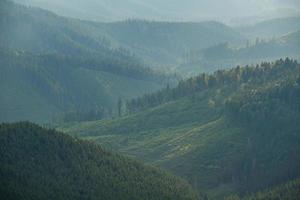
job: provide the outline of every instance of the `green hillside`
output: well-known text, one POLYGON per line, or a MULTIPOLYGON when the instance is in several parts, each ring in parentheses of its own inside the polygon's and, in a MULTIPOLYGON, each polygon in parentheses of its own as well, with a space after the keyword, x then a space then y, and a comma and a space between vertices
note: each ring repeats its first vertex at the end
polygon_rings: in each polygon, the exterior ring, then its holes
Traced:
POLYGON ((205 46, 224 41, 241 41, 240 35, 224 25, 215 22, 195 23, 173 23, 138 21, 129 21, 114 23, 98 23, 60 17, 50 12, 41 9, 22 6, 5 0, 0 2, 0 26, 2 31, 0 35, 1 61, 1 73, 4 77, 1 81, 1 95, 0 106, 1 110, 0 121, 6 121, 29 120, 42 123, 54 121, 52 119, 62 118, 65 112, 85 113, 95 109, 105 113, 100 115, 112 116, 116 111, 116 105, 119 98, 126 99, 135 97, 159 89, 165 83, 174 83, 174 78, 150 70, 142 60, 152 62, 154 60, 163 65, 165 57, 173 61, 175 57, 184 52, 184 48, 178 47, 193 48, 199 45, 205 46), (131 51, 139 55, 141 59, 136 58, 131 51), (184 37, 188 33, 191 37, 184 37), (137 34, 134 38, 133 33, 137 34))
POLYGON ((124 99, 139 95, 160 88, 161 83, 158 76, 140 67, 134 68, 130 65, 127 69, 125 65, 119 66, 112 63, 104 63, 100 60, 96 59, 87 59, 83 57, 71 57, 56 55, 36 55, 21 51, 9 51, 0 49, 0 58, 1 73, 0 86, 1 90, 0 99, 0 121, 7 121, 30 120, 42 123, 50 122, 61 117, 64 112, 80 110, 85 111, 99 109, 103 108, 105 112, 115 112, 118 98, 122 97, 124 99))
POLYGON ((226 198, 226 200, 241 200, 239 199, 246 200, 275 200, 279 199, 284 200, 296 200, 299 198, 300 194, 300 183, 299 179, 291 181, 290 181, 286 183, 279 186, 273 187, 269 189, 259 192, 253 195, 247 195, 249 196, 243 198, 239 198, 237 195, 226 198))
MULTIPOLYGON (((172 4, 171 0, 149 2, 134 0, 117 0, 115 7, 112 0, 81 2, 77 0, 73 2, 55 0, 51 3, 16 0, 0 0, 0 199, 41 199, 168 200, 194 200, 198 199, 213 200, 250 200, 259 199, 294 200, 299 198, 300 156, 300 65, 295 59, 300 59, 300 17, 274 19, 250 26, 233 28, 216 21, 192 22, 172 21, 150 21, 130 18, 125 21, 105 22, 89 21, 59 16, 47 10, 18 4, 13 1, 29 5, 44 6, 66 16, 86 16, 82 19, 102 19, 129 16, 154 16, 161 20, 164 16, 156 16, 163 13, 169 16, 193 16, 193 8, 185 2, 172 4), (57 130, 49 130, 28 122, 17 121, 32 121, 57 130), (98 13, 79 13, 85 10, 98 13), (172 10, 162 11, 171 5, 172 10), (121 156, 110 151, 126 155, 121 156)), ((218 2, 214 18, 223 20, 235 13, 222 14, 225 7, 238 8, 236 0, 223 4, 218 2)), ((211 13, 203 7, 201 15, 209 17, 211 13)), ((249 6, 240 3, 240 13, 249 6)), ((205 1, 210 8, 214 3, 205 1)))
POLYGON ((52 130, 47 130, 30 123, 17 123, 13 124, 0 124, 0 196, 8 200, 19 199, 74 199, 88 199, 139 200, 194 200, 198 199, 196 194, 186 182, 176 177, 156 168, 144 165, 138 162, 122 156, 106 151, 99 146, 89 142, 78 140, 52 130))
POLYGON ((0 25, 1 29, 0 40, 0 58, 1 74, 0 87, 2 91, 0 97, 0 121, 8 121, 29 120, 41 123, 48 123, 61 118, 65 112, 79 111, 84 113, 92 110, 103 111, 106 116, 114 116, 118 99, 132 98, 139 95, 156 90, 162 86, 164 81, 168 82, 169 78, 148 68, 138 59, 125 49, 113 48, 109 42, 98 29, 88 22, 60 17, 50 12, 40 9, 21 6, 5 0, 0 2, 0 25))
POLYGON ((239 67, 224 71, 218 71, 211 75, 202 75, 183 81, 174 89, 167 88, 159 92, 130 101, 127 105, 131 114, 114 120, 82 123, 66 125, 60 129, 82 138, 95 141, 107 147, 138 158, 169 170, 185 178, 196 188, 201 192, 206 192, 212 199, 221 198, 232 193, 245 194, 300 176, 299 171, 300 161, 298 156, 300 152, 299 126, 297 122, 300 117, 299 102, 299 84, 300 66, 295 61, 287 59, 277 61, 273 63, 263 63, 259 66, 239 67))

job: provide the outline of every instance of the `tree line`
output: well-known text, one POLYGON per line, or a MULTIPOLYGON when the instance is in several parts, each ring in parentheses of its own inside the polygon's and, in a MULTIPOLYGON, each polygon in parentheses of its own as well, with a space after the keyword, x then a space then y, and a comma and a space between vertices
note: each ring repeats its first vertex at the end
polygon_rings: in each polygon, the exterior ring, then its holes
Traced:
POLYGON ((167 102, 176 100, 182 97, 190 96, 200 91, 207 90, 211 88, 227 85, 233 85, 240 86, 245 83, 249 84, 259 84, 275 79, 279 77, 284 76, 284 74, 291 74, 295 72, 300 70, 297 61, 289 58, 284 59, 286 60, 281 59, 274 62, 263 62, 259 65, 253 66, 248 66, 242 67, 238 66, 235 68, 228 70, 218 70, 212 74, 208 74, 204 73, 198 76, 190 78, 186 80, 181 80, 178 85, 174 88, 167 87, 155 93, 145 95, 141 97, 127 101, 126 106, 128 112, 131 113, 137 112, 153 107, 160 105, 167 102))

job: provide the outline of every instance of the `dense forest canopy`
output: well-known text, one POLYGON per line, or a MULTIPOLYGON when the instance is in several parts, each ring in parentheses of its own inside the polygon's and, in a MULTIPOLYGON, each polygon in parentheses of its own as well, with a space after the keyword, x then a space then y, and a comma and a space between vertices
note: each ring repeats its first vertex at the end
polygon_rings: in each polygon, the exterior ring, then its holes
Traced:
POLYGON ((109 152, 90 142, 79 140, 53 130, 48 130, 27 122, 11 124, 0 124, 0 131, 0 196, 6 199, 80 199, 102 199, 123 200, 127 199, 134 200, 146 199, 153 200, 197 200, 197 195, 186 182, 165 172, 150 166, 146 166, 138 162, 120 155, 109 152))
POLYGON ((276 186, 259 192, 255 194, 249 195, 243 198, 238 197, 237 195, 233 195, 225 199, 228 200, 275 200, 279 199, 290 200, 297 200, 300 194, 300 182, 298 178, 297 180, 293 180, 279 186, 276 186))
POLYGON ((148 69, 127 64, 123 64, 116 61, 107 63, 96 57, 91 58, 76 56, 66 56, 59 54, 51 54, 37 55, 24 51, 8 50, 0 48, 0 54, 1 74, 0 87, 2 91, 1 95, 0 106, 1 110, 0 121, 30 120, 45 123, 60 119, 65 112, 81 112, 85 113, 91 110, 103 111, 102 117, 110 117, 114 115, 116 107, 118 97, 128 98, 138 95, 147 91, 152 91, 160 87, 163 76, 148 69))
POLYGON ((254 66, 238 67, 228 70, 219 70, 210 75, 208 74, 202 74, 198 76, 190 78, 186 80, 180 81, 177 87, 173 88, 168 87, 158 92, 151 94, 147 94, 142 97, 132 100, 127 103, 127 107, 129 112, 133 112, 156 106, 188 95, 192 95, 196 93, 210 88, 219 87, 225 85, 240 85, 244 83, 249 85, 254 84, 261 84, 265 81, 270 81, 282 76, 283 74, 290 75, 296 71, 299 71, 299 65, 297 61, 287 58, 284 60, 279 60, 273 63, 264 62, 260 65, 254 66))

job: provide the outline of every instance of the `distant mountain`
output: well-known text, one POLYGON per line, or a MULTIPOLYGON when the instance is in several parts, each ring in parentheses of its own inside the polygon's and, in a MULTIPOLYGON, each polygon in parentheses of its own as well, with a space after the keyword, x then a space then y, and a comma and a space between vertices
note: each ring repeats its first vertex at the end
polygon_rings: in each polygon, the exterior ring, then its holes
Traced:
POLYGON ((240 44, 245 42, 244 37, 233 29, 221 23, 212 21, 196 23, 188 22, 156 22, 136 20, 127 20, 129 21, 103 24, 98 24, 98 27, 102 27, 107 35, 114 39, 119 45, 128 49, 154 66, 159 65, 166 65, 170 66, 178 64, 181 60, 183 55, 189 50, 194 50, 208 47, 224 42, 229 42, 235 44, 240 44))
POLYGON ((207 193, 211 199, 220 199, 233 193, 241 195, 263 189, 272 185, 280 184, 288 180, 300 177, 299 171, 300 163, 299 157, 300 149, 299 121, 300 115, 300 65, 295 61, 288 59, 270 63, 266 62, 256 66, 238 67, 228 70, 219 70, 212 74, 203 74, 180 82, 176 88, 168 88, 155 93, 146 95, 128 102, 127 107, 129 114, 123 117, 112 120, 83 123, 62 126, 60 129, 77 136, 95 141, 107 147, 136 157, 147 162, 167 169, 185 178, 196 188, 201 192, 207 193))
POLYGON ((15 5, 6 1, 1 1, 1 19, 0 23, 3 28, 3 31, 0 36, 1 45, 39 53, 50 52, 68 54, 86 54, 95 53, 99 56, 117 59, 133 59, 124 53, 120 55, 115 52, 118 48, 125 48, 136 54, 142 59, 154 65, 161 65, 177 63, 179 57, 184 54, 187 50, 205 48, 223 42, 237 43, 239 44, 244 41, 243 37, 231 28, 223 24, 216 22, 184 23, 153 22, 138 20, 131 20, 113 23, 96 23, 85 21, 76 20, 60 17, 50 12, 35 8, 28 8, 21 6, 15 5))
POLYGON ((113 48, 100 31, 89 23, 60 17, 50 12, 34 8, 29 8, 6 1, 0 1, 0 25, 1 29, 0 38, 0 55, 1 77, 0 121, 7 121, 30 120, 37 122, 49 122, 69 111, 78 110, 85 112, 91 110, 105 110, 106 114, 114 112, 119 98, 131 98, 140 94, 156 90, 162 86, 163 81, 168 81, 166 77, 147 68, 145 64, 126 50, 118 47, 113 48))
POLYGON ((109 200, 193 200, 198 199, 196 194, 186 182, 176 177, 156 168, 144 165, 138 162, 120 155, 109 152, 90 142, 78 140, 52 130, 44 129, 36 125, 24 122, 12 124, 0 124, 0 196, 8 200, 19 199, 27 199, 36 200, 40 199, 49 200, 53 199, 64 200, 102 199, 109 200))
POLYGON ((237 19, 248 19, 251 17, 257 19, 268 19, 276 17, 292 16, 294 12, 299 13, 299 3, 293 0, 277 1, 278 0, 262 1, 257 0, 249 1, 226 0, 224 3, 217 0, 188 0, 184 1, 178 0, 166 0, 162 1, 158 0, 87 0, 83 2, 79 0, 42 0, 14 0, 14 1, 28 5, 36 6, 53 11, 61 15, 88 20, 103 21, 115 21, 124 20, 130 18, 134 18, 152 20, 175 21, 200 21, 207 20, 230 21, 237 19))
POLYGON ((284 57, 288 57, 296 59, 300 59, 300 31, 296 31, 285 35, 280 37, 267 40, 257 39, 256 41, 250 42, 243 47, 234 47, 234 45, 227 43, 223 43, 207 48, 196 51, 191 51, 186 54, 185 58, 186 58, 182 65, 176 68, 177 71, 182 74, 196 74, 206 72, 212 72, 219 69, 224 69, 233 66, 260 63, 264 61, 270 61, 284 57))
POLYGON ((299 30, 295 32, 293 32, 282 37, 282 40, 284 44, 287 44, 291 46, 293 45, 295 47, 293 48, 298 47, 299 50, 300 48, 300 30, 299 30))
POLYGON ((36 122, 49 122, 61 117, 66 112, 88 112, 94 109, 104 111, 104 115, 110 115, 115 112, 118 98, 126 99, 159 89, 163 85, 169 82, 174 82, 172 78, 150 70, 148 62, 161 69, 161 65, 177 63, 183 53, 188 49, 199 47, 206 47, 223 41, 238 42, 243 38, 230 28, 222 24, 214 22, 196 23, 174 23, 139 21, 134 20, 115 23, 99 23, 70 19, 58 16, 50 12, 41 9, 22 6, 5 0, 0 2, 0 25, 2 29, 0 36, 1 73, 5 78, 1 80, 1 86, 2 91, 0 103, 1 112, 0 121, 32 120, 36 122))
POLYGON ((109 41, 101 31, 89 23, 78 20, 74 20, 58 16, 48 11, 37 8, 26 7, 4 0, 0 2, 0 18, 1 16, 0 24, 2 28, 2 31, 0 35, 1 47, 24 50, 39 54, 42 53, 55 53, 67 55, 79 55, 83 56, 93 54, 103 59, 116 59, 130 60, 130 56, 125 53, 118 52, 118 47, 113 48, 109 41))
POLYGON ((279 37, 289 33, 294 32, 300 30, 300 17, 289 17, 285 18, 280 18, 264 21, 257 24, 252 25, 248 26, 243 26, 236 28, 237 31, 250 38, 257 38, 255 37, 263 38, 267 39, 265 38, 279 37))

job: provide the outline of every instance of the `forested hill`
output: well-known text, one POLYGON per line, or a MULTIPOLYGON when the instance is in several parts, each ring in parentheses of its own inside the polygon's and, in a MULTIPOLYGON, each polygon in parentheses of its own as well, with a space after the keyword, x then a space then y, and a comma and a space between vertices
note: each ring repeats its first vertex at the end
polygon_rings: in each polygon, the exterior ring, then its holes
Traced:
POLYGON ((262 38, 258 38, 250 40, 242 46, 236 47, 235 45, 228 43, 222 43, 203 49, 191 51, 185 54, 185 61, 181 65, 176 68, 176 71, 187 74, 210 73, 215 71, 219 69, 224 69, 229 68, 233 66, 240 65, 246 65, 252 63, 259 63, 263 61, 270 61, 282 58, 283 57, 288 57, 296 59, 300 59, 300 28, 293 32, 288 32, 288 33, 276 38, 274 37, 262 38))
POLYGON ((263 39, 257 38, 255 42, 249 43, 244 47, 238 48, 230 48, 228 44, 223 44, 202 50, 202 54, 198 55, 200 57, 202 56, 208 60, 212 61, 214 58, 220 62, 224 61, 225 62, 229 60, 233 60, 243 62, 253 62, 259 59, 268 59, 285 56, 299 57, 300 47, 299 45, 300 41, 300 28, 294 32, 290 32, 280 37, 271 39, 263 39))
POLYGON ((186 182, 176 177, 152 167, 146 166, 138 162, 122 156, 109 152, 90 142, 78 140, 52 130, 47 130, 30 123, 23 122, 12 124, 0 124, 0 196, 8 200, 21 199, 28 200, 49 199, 68 200, 99 199, 114 200, 198 200, 197 195, 186 182))
POLYGON ((256 66, 237 67, 230 70, 221 70, 209 75, 205 74, 183 81, 175 88, 167 88, 159 92, 129 102, 128 108, 132 113, 116 119, 61 126, 60 129, 75 135, 98 142, 107 147, 136 157, 147 162, 163 167, 185 178, 202 193, 207 193, 211 199, 221 199, 231 194, 237 194, 241 196, 300 177, 299 170, 300 139, 299 130, 300 108, 299 103, 300 66, 296 61, 289 59, 275 61, 271 63, 266 62, 256 66))
POLYGON ((177 87, 173 88, 168 87, 158 92, 151 94, 147 94, 142 97, 132 100, 127 103, 127 107, 129 112, 134 112, 157 106, 158 105, 184 97, 193 95, 198 92, 220 87, 226 85, 231 85, 240 86, 244 84, 250 85, 254 85, 258 86, 263 83, 272 81, 285 76, 292 76, 295 72, 295 70, 299 72, 299 65, 296 60, 291 60, 288 58, 285 60, 279 60, 273 63, 265 62, 261 63, 261 65, 241 67, 239 66, 235 68, 228 70, 219 70, 210 75, 205 73, 195 77, 193 77, 183 81, 180 81, 177 87))
POLYGON ((156 90, 162 86, 167 77, 146 67, 145 64, 126 50, 118 47, 114 48, 98 29, 86 22, 60 17, 50 12, 44 10, 22 6, 3 0, 0 4, 0 64, 1 84, 0 107, 1 111, 0 121, 8 121, 29 120, 41 123, 48 123, 63 117, 65 112, 76 112, 85 113, 93 110, 100 111, 102 116, 112 116, 116 109, 116 105, 119 98, 126 99, 156 90))
POLYGON ((1 69, 0 78, 0 86, 1 90, 0 99, 0 121, 8 121, 29 120, 41 123, 53 122, 53 120, 59 120, 68 112, 78 111, 84 113, 93 110, 97 112, 101 110, 101 117, 110 117, 115 112, 117 105, 117 100, 120 98, 126 99, 160 88, 161 83, 160 76, 155 74, 149 70, 139 67, 135 67, 131 65, 123 65, 117 62, 105 63, 96 57, 90 58, 78 56, 67 56, 55 54, 35 55, 28 52, 12 50, 0 49, 0 63, 1 69))
POLYGON ((293 180, 281 185, 270 188, 263 191, 261 191, 255 194, 249 195, 243 198, 239 198, 237 195, 233 195, 225 199, 228 200, 279 200, 277 199, 284 200, 297 200, 300 195, 300 181, 298 178, 297 180, 293 180))
POLYGON ((65 18, 41 9, 23 6, 4 0, 0 4, 0 28, 1 67, 3 78, 0 86, 2 90, 0 104, 2 111, 0 121, 31 120, 37 122, 47 123, 62 117, 67 112, 85 113, 94 110, 100 111, 100 116, 111 116, 115 113, 118 99, 128 99, 160 89, 167 82, 173 82, 172 78, 161 75, 161 73, 150 70, 142 60, 156 61, 162 64, 165 58, 177 62, 178 55, 184 52, 184 48, 192 48, 201 45, 205 46, 225 41, 239 42, 242 38, 239 34, 224 25, 214 22, 192 23, 168 23, 164 22, 130 21, 111 23, 98 23, 65 18), (129 51, 134 52, 142 58, 140 60, 129 51), (190 37, 185 37, 186 33, 190 37))
MULTIPOLYGON (((27 7, 16 4, 6 0, 0 1, 0 26, 2 30, 0 36, 0 47, 3 49, 26 51, 35 54, 50 54, 68 56, 68 61, 76 59, 72 64, 79 62, 78 65, 83 65, 82 62, 85 61, 85 68, 91 68, 100 67, 105 68, 106 71, 128 75, 130 74, 135 75, 136 71, 147 73, 151 73, 149 69, 145 67, 144 63, 127 50, 118 46, 113 46, 103 31, 92 24, 88 22, 60 17, 48 11, 36 8, 27 7)), ((144 78, 142 74, 137 74, 142 78, 144 78)), ((52 62, 60 62, 56 60, 52 62)))
POLYGON ((119 62, 136 64, 139 60, 131 55, 127 50, 113 47, 103 33, 103 32, 86 22, 62 17, 56 15, 48 11, 36 8, 26 7, 11 2, 7 0, 0 1, 0 25, 2 30, 0 36, 1 47, 6 48, 23 50, 38 54, 52 53, 65 54, 63 55, 87 56, 91 55, 96 56, 100 60, 108 62, 114 60, 119 62))

